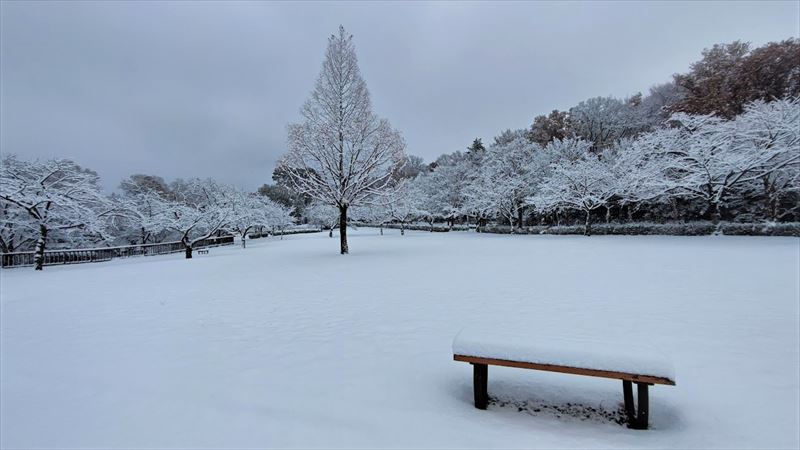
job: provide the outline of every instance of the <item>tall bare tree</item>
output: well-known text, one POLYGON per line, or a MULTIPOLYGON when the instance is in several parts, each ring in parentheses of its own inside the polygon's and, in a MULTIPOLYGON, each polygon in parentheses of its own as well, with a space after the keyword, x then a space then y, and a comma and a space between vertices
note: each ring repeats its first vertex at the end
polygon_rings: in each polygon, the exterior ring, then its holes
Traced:
POLYGON ((288 151, 278 166, 287 174, 294 188, 318 201, 339 208, 341 254, 348 254, 347 232, 347 208, 377 202, 397 184, 393 174, 405 162, 404 142, 400 134, 392 128, 389 122, 373 114, 368 89, 360 73, 352 37, 340 26, 338 35, 330 36, 322 69, 311 96, 301 108, 302 122, 288 126, 288 151))

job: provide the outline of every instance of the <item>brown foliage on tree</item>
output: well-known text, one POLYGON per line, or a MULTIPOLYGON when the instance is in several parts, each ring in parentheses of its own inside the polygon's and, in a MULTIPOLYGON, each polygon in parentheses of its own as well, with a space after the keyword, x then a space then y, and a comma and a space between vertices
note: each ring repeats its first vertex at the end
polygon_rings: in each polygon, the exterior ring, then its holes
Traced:
POLYGON ((530 140, 543 146, 555 139, 561 140, 569 137, 569 132, 567 126, 567 112, 563 111, 553 110, 548 116, 542 115, 535 117, 534 121, 531 127, 530 134, 530 140))
POLYGON ((795 97, 800 95, 800 39, 788 39, 781 42, 768 44, 764 46, 753 50, 742 62, 736 74, 737 82, 741 97, 747 102, 761 99, 767 101, 788 96, 795 97))
POLYGON ((702 59, 691 65, 688 73, 674 75, 675 83, 686 90, 687 94, 682 101, 673 106, 672 110, 694 114, 715 114, 729 119, 741 113, 747 103, 757 100, 769 101, 788 96, 800 96, 800 40, 792 38, 779 42, 774 42, 750 51, 749 43, 738 41, 727 44, 718 44, 709 49, 704 50, 702 59))

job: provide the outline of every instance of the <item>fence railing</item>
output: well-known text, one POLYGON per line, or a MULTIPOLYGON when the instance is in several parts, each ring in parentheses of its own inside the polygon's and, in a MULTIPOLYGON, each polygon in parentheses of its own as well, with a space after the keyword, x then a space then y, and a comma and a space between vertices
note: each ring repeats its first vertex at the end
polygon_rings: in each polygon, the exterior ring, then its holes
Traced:
MULTIPOLYGON (((45 250, 44 255, 44 265, 54 265, 84 263, 106 261, 113 259, 140 256, 149 256, 181 252, 185 250, 184 245, 179 241, 161 243, 85 249, 57 250, 45 250)), ((35 252, 17 252, 0 254, 0 266, 4 268, 33 266, 35 252)), ((222 237, 214 237, 202 240, 196 243, 192 248, 214 247, 234 244, 234 236, 224 236, 222 237)))
POLYGON ((290 228, 288 229, 265 230, 258 232, 248 234, 248 239, 258 239, 263 237, 276 236, 299 234, 303 234, 316 233, 322 231, 321 228, 290 228))

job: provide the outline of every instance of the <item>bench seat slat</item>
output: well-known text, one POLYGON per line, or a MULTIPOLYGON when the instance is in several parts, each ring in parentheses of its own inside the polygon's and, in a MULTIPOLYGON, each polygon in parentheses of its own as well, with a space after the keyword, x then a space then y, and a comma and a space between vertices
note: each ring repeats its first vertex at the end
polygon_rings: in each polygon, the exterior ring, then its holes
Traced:
POLYGON ((668 378, 613 371, 564 366, 559 365, 536 363, 479 357, 455 354, 453 360, 463 362, 520 368, 580 375, 625 380, 641 383, 669 385, 675 385, 675 381, 668 378))
POLYGON ((567 336, 559 336, 538 327, 498 329, 494 327, 462 329, 453 342, 453 355, 499 361, 489 364, 604 377, 643 382, 645 378, 658 381, 651 384, 675 384, 674 366, 671 361, 656 348, 649 345, 642 339, 614 339, 608 336, 588 336, 574 332, 567 336))

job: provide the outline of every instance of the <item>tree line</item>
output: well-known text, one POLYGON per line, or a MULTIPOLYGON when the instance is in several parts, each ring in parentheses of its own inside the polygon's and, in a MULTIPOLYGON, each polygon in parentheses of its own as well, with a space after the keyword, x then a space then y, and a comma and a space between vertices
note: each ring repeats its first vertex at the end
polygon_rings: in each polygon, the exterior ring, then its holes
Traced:
POLYGON ((44 252, 47 247, 75 248, 121 244, 149 244, 174 239, 183 243, 186 258, 191 258, 195 244, 214 235, 231 234, 240 236, 243 248, 248 234, 259 228, 284 228, 293 223, 289 210, 266 197, 208 179, 179 179, 167 184, 160 176, 132 175, 120 184, 120 193, 105 195, 102 191, 97 173, 68 160, 26 161, 11 155, 4 155, 0 169, 0 205, 3 214, 0 232, 0 250, 4 253, 34 250, 34 268, 41 271, 44 260, 44 252))
MULTIPOLYGON (((674 75, 672 81, 652 87, 647 95, 637 94, 628 98, 594 97, 569 109, 535 117, 530 128, 502 131, 488 147, 478 138, 464 151, 444 154, 428 165, 418 157, 387 151, 384 156, 395 158, 378 172, 364 176, 363 180, 379 180, 379 186, 355 201, 344 198, 349 173, 326 170, 325 163, 353 153, 359 142, 349 146, 338 131, 353 125, 335 110, 313 116, 306 112, 327 94, 329 105, 348 104, 347 89, 319 85, 302 111, 306 118, 302 152, 297 149, 296 138, 290 135, 288 158, 272 173, 275 184, 263 186, 259 192, 293 209, 297 219, 331 227, 337 226, 335 218, 347 222, 340 205, 348 204, 352 219, 375 223, 397 222, 402 225, 414 221, 461 223, 473 221, 479 227, 492 222, 511 226, 581 224, 589 235, 593 221, 650 222, 692 221, 789 222, 800 220, 800 39, 790 39, 753 49, 746 43, 720 44, 704 51, 701 60, 691 65, 688 73, 674 75)), ((351 40, 341 33, 333 37, 320 79, 324 81, 332 79, 327 73, 338 66, 329 64, 330 52, 345 49, 357 74, 351 40)))

